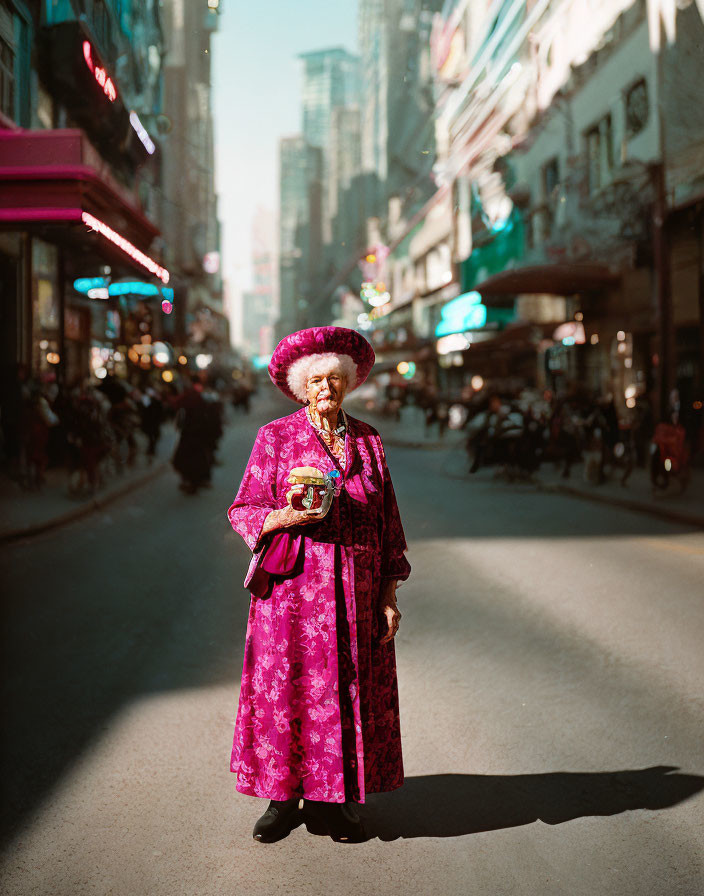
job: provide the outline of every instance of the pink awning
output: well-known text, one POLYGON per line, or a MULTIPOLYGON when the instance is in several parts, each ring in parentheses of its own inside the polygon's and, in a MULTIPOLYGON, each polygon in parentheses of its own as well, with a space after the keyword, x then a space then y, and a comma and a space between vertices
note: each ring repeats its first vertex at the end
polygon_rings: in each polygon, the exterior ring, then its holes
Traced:
POLYGON ((117 181, 83 132, 77 129, 40 131, 0 130, 0 224, 9 225, 14 224, 80 222, 83 211, 90 213, 125 233, 128 239, 145 250, 159 233, 158 229, 141 211, 132 191, 117 181))

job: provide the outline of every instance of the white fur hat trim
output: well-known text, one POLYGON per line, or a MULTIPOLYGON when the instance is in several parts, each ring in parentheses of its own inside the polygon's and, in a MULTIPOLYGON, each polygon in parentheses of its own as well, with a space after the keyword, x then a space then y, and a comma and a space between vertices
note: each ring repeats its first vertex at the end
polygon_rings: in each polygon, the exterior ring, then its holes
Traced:
POLYGON ((336 362, 347 382, 347 391, 351 391, 355 387, 357 378, 357 366, 352 357, 346 354, 340 354, 329 352, 306 355, 298 359, 291 364, 287 373, 287 382, 292 393, 302 402, 306 403, 306 389, 308 381, 315 374, 330 367, 331 362, 336 362))

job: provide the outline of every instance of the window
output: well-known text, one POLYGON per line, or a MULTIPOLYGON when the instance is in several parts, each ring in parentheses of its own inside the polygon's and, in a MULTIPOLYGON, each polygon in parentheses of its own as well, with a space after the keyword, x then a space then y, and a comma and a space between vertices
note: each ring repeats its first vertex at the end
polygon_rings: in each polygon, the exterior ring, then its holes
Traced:
POLYGON ((14 39, 14 18, 3 2, 0 6, 0 111, 8 117, 14 120, 16 112, 15 103, 15 65, 16 51, 14 39))
POLYGON ((598 190, 606 184, 610 179, 613 168, 613 136, 611 115, 607 114, 595 125, 586 132, 585 138, 588 172, 588 180, 590 193, 598 190))
POLYGON ((559 162, 556 156, 543 165, 542 174, 544 197, 548 202, 553 198, 555 189, 558 185, 559 181, 559 162))
POLYGON ((541 173, 543 197, 543 204, 539 213, 541 219, 540 224, 543 237, 550 236, 553 230, 558 198, 559 174, 559 161, 557 157, 552 157, 542 167, 541 173))
POLYGON ((627 90, 625 97, 626 127, 626 132, 629 139, 635 136, 643 130, 648 122, 649 114, 649 101, 647 85, 646 79, 641 79, 627 90))
POLYGON ((9 118, 14 119, 15 115, 15 90, 14 67, 15 54, 11 45, 0 35, 0 111, 9 118))

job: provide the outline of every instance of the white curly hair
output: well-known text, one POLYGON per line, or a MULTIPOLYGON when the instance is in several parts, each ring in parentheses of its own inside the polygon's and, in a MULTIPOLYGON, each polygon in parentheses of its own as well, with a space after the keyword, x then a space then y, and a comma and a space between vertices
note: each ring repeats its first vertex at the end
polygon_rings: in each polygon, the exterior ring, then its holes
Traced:
POLYGON ((346 382, 346 391, 350 391, 355 387, 357 378, 357 365, 350 355, 327 352, 307 355, 296 360, 290 365, 287 375, 287 380, 289 388, 299 401, 306 404, 307 396, 307 385, 310 378, 314 375, 330 367, 333 362, 337 365, 346 382))

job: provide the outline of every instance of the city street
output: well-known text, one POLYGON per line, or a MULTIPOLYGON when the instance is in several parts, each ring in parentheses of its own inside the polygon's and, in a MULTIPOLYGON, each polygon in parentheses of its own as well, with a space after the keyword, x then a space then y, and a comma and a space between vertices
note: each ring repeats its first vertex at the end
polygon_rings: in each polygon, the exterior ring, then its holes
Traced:
POLYGON ((229 764, 249 597, 242 587, 249 552, 226 518, 259 424, 294 410, 266 384, 257 395, 250 416, 230 414, 211 490, 185 497, 172 470, 91 516, 0 550, 5 615, 3 629, 4 796, 2 888, 6 895, 105 896, 244 894, 446 894, 610 896, 696 896, 704 891, 704 612, 704 532, 632 512, 484 478, 456 478, 440 451, 391 447, 388 456, 407 537, 413 573, 398 591, 402 620, 397 645, 406 782, 401 791, 369 798, 362 811, 374 838, 362 845, 336 844, 301 827, 278 845, 255 844, 250 829, 267 803, 237 794, 229 764))

